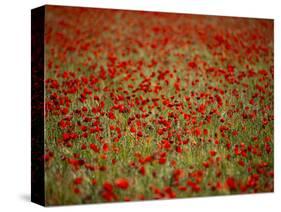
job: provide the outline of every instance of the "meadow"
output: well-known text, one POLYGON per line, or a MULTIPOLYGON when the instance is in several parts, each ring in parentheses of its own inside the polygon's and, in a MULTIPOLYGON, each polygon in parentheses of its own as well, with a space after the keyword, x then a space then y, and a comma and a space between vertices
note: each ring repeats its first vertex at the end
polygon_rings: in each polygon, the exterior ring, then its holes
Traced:
POLYGON ((273 59, 273 20, 195 15, 149 12, 47 6, 45 40, 45 186, 47 205, 94 203, 177 198, 267 192, 274 192, 273 133, 274 112, 273 91, 274 74, 273 59))

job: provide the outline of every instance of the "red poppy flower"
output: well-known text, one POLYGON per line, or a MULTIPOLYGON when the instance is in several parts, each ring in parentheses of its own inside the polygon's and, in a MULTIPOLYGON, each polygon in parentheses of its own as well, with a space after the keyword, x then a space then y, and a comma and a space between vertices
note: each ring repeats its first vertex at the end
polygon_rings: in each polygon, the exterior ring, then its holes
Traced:
POLYGON ((83 179, 82 177, 77 177, 77 179, 76 177, 74 181, 73 181, 75 185, 80 185, 82 183, 83 179))
POLYGON ((113 112, 109 112, 108 115, 109 119, 114 120, 115 118, 115 116, 113 112))
POLYGON ((230 190, 236 190, 237 186, 235 179, 232 177, 228 177, 226 181, 226 184, 230 190))
POLYGON ((99 148, 94 144, 92 143, 91 142, 90 147, 94 152, 98 153, 99 152, 99 148))
POLYGON ((145 176, 146 173, 145 170, 144 166, 143 166, 139 168, 139 173, 140 171, 141 175, 145 176))
POLYGON ((107 181, 103 183, 103 189, 108 192, 112 192, 113 191, 113 187, 111 183, 107 181))
POLYGON ((128 188, 129 186, 128 180, 124 178, 119 178, 115 180, 115 186, 121 189, 125 189, 124 190, 128 188))
POLYGON ((166 162, 166 158, 165 157, 161 157, 160 159, 159 157, 159 164, 165 164, 166 162))
POLYGON ((214 150, 210 150, 209 153, 211 156, 214 156, 218 153, 214 150))

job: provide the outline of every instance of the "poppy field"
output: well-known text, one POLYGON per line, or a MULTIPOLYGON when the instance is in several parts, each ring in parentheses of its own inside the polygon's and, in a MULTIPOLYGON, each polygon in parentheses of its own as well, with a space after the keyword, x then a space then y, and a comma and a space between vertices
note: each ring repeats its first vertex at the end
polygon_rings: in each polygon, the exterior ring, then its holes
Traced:
POLYGON ((273 136, 274 108, 273 84, 274 80, 273 53, 273 20, 243 18, 133 11, 52 6, 47 6, 45 22, 45 105, 45 139, 44 143, 45 195, 46 205, 57 205, 163 199, 268 192, 274 192, 273 136))

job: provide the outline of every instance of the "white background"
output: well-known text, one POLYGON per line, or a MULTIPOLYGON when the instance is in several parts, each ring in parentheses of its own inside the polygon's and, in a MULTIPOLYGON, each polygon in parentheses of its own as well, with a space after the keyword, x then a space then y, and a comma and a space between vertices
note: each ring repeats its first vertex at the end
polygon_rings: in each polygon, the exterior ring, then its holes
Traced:
POLYGON ((253 0, 137 0, 60 0, 46 1, 34 0, 23 1, 6 0, 1 2, 0 11, 0 74, 0 146, 0 211, 16 211, 20 210, 33 211, 37 210, 72 211, 110 211, 114 210, 131 211, 169 211, 173 210, 188 211, 256 211, 277 211, 281 201, 280 146, 281 131, 280 120, 281 115, 280 102, 281 87, 280 78, 280 65, 281 59, 280 54, 280 39, 281 7, 278 0, 253 0), (95 7, 131 9, 190 13, 269 18, 275 18, 275 144, 275 192, 271 194, 244 195, 173 200, 107 204, 59 207, 53 207, 46 209, 30 202, 30 95, 30 9, 47 3, 49 4, 72 5, 95 7))

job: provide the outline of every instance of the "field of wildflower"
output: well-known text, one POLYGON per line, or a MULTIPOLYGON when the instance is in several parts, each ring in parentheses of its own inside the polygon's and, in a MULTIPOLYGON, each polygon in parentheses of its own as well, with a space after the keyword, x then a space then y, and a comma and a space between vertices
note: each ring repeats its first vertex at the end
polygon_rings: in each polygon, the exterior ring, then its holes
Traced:
POLYGON ((267 192, 272 192, 274 188, 273 139, 273 86, 274 78, 273 55, 273 20, 147 12, 47 6, 45 25, 45 141, 45 192, 47 205, 73 204, 144 200, 267 192))

